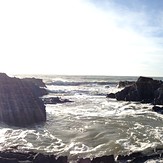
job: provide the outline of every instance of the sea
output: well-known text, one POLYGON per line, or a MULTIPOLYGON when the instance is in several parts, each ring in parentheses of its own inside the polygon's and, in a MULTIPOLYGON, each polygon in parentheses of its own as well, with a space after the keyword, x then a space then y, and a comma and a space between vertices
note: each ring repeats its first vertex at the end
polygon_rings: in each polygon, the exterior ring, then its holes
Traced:
MULTIPOLYGON (((47 122, 43 125, 39 125, 27 128, 11 127, 1 123, 0 126, 0 150, 18 147, 21 150, 29 150, 33 151, 53 154, 59 156, 68 156, 69 162, 74 162, 78 159, 87 157, 91 158, 106 155, 115 155, 115 157, 121 154, 127 154, 138 151, 148 152, 156 148, 163 148, 163 115, 152 111, 152 104, 144 104, 137 102, 118 101, 115 99, 106 98, 107 93, 114 93, 119 91, 124 88, 118 88, 118 81, 136 81, 139 77, 115 76, 71 76, 49 75, 17 75, 17 77, 34 77, 43 79, 49 94, 43 97, 59 97, 63 99, 68 99, 73 102, 58 104, 46 104, 47 122)), ((154 78, 156 79, 163 80, 163 78, 154 78)))

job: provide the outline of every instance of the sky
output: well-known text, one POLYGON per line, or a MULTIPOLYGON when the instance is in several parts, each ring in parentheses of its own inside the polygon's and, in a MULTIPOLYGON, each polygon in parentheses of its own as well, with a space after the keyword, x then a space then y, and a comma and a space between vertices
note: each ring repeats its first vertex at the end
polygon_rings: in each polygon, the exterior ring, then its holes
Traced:
POLYGON ((4 72, 10 74, 48 74, 71 75, 104 75, 127 76, 163 76, 163 68, 162 64, 163 58, 163 0, 13 0, 0 1, 0 72, 4 72))

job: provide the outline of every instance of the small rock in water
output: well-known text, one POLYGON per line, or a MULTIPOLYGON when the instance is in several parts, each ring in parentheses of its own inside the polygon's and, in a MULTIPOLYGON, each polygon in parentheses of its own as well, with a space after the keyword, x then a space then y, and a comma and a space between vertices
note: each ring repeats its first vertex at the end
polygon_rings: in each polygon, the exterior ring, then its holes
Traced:
POLYGON ((58 97, 50 97, 48 98, 44 98, 43 100, 44 104, 55 104, 60 103, 73 102, 67 99, 62 99, 58 97))
POLYGON ((107 94, 106 97, 109 98, 115 98, 115 94, 113 93, 109 93, 111 94, 107 94))
POLYGON ((152 110, 158 113, 163 114, 163 107, 155 106, 153 106, 152 110))

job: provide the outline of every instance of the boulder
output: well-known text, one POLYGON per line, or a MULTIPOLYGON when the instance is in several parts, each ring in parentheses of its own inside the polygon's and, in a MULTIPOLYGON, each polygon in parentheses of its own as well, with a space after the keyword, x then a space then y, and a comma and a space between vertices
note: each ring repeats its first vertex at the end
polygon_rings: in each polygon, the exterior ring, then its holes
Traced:
POLYGON ((40 98, 40 96, 44 94, 40 88, 36 85, 30 81, 25 81, 21 79, 17 78, 12 78, 3 73, 0 73, 0 121, 5 123, 9 125, 20 126, 24 127, 30 125, 36 124, 37 123, 41 123, 46 121, 46 114, 45 107, 43 102, 40 98))

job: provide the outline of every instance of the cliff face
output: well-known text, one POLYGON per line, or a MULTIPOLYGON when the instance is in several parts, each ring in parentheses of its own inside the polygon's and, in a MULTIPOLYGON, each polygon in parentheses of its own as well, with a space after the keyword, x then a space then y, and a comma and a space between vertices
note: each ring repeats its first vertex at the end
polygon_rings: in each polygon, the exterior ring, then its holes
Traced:
POLYGON ((0 73, 0 121, 10 125, 19 126, 25 126, 32 125, 38 123, 45 122, 46 120, 46 113, 44 104, 40 98, 38 98, 44 94, 45 94, 38 86, 30 81, 26 81, 22 79, 8 77, 6 74, 0 73))

